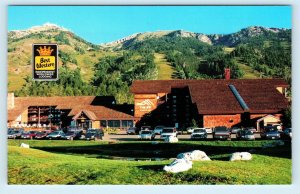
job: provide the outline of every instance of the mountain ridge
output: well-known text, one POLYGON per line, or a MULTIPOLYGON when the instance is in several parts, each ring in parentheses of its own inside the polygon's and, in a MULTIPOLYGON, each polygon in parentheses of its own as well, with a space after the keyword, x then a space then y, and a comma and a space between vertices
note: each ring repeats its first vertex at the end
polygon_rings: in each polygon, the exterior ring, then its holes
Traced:
POLYGON ((239 39, 246 37, 246 38, 250 38, 255 37, 269 33, 273 33, 275 34, 279 33, 283 31, 288 31, 291 29, 283 28, 279 28, 269 27, 271 28, 260 26, 250 26, 246 28, 243 28, 239 31, 234 33, 222 34, 208 34, 183 30, 165 30, 150 32, 136 33, 111 42, 105 43, 101 43, 100 46, 105 47, 120 47, 120 44, 125 44, 129 41, 134 41, 135 39, 139 40, 139 41, 144 39, 138 37, 144 36, 144 38, 149 38, 166 36, 175 37, 184 37, 195 38, 202 42, 207 43, 211 45, 221 45, 227 42, 226 46, 232 46, 236 45, 239 41, 239 39))
POLYGON ((68 29, 63 27, 56 24, 50 23, 49 22, 39 26, 33 26, 27 29, 23 30, 12 30, 8 32, 8 37, 14 39, 21 38, 31 34, 45 32, 45 31, 54 30, 66 31, 70 32, 72 31, 68 29))
MULTIPOLYGON (((147 38, 158 38, 163 36, 176 37, 183 37, 195 38, 202 42, 212 45, 220 45, 225 44, 225 46, 233 46, 240 42, 238 41, 243 38, 250 38, 259 36, 268 33, 272 33, 276 34, 284 31, 288 31, 292 29, 282 28, 269 27, 257 26, 249 26, 240 30, 236 32, 223 34, 214 33, 210 34, 207 34, 199 32, 195 32, 184 30, 162 30, 146 32, 138 32, 128 36, 126 36, 117 40, 104 43, 97 44, 93 43, 92 44, 105 48, 110 47, 122 47, 122 44, 125 44, 131 41, 141 41, 147 38)), ((42 32, 53 31, 59 31, 75 33, 68 29, 53 23, 46 23, 40 26, 33 26, 27 29, 23 30, 12 30, 8 32, 9 39, 13 39, 22 38, 28 35, 33 34, 37 34, 42 32)))

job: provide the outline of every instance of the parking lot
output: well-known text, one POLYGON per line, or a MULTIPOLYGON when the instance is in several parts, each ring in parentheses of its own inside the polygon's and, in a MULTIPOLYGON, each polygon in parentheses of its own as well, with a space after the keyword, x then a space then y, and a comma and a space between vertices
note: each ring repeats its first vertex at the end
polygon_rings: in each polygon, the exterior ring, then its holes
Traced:
MULTIPOLYGON (((127 135, 126 133, 123 133, 119 134, 106 134, 103 139, 105 140, 109 140, 126 141, 134 141, 139 139, 139 136, 137 135, 127 135)), ((191 135, 189 134, 182 134, 177 136, 178 140, 189 140, 191 139, 191 135)), ((256 139, 260 139, 261 138, 260 133, 256 133, 255 136, 256 139)), ((213 140, 212 134, 208 134, 207 139, 208 140, 213 140)), ((233 141, 236 137, 236 135, 235 134, 231 134, 231 138, 233 141)), ((156 135, 155 138, 155 140, 160 140, 160 135, 156 135)))

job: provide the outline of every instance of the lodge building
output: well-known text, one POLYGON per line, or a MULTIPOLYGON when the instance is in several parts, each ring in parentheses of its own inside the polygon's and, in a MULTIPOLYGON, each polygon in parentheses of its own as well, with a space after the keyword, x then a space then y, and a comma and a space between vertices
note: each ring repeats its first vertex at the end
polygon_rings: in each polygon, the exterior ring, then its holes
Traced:
POLYGON ((247 127, 252 126, 258 129, 268 124, 281 123, 282 111, 288 107, 289 102, 286 96, 286 90, 288 85, 283 79, 212 79, 210 80, 141 80, 134 81, 131 87, 131 91, 134 95, 134 113, 135 119, 141 122, 140 125, 144 125, 148 122, 158 125, 175 126, 179 128, 185 128, 191 125, 192 121, 195 120, 199 126, 211 128, 217 126, 221 126, 234 127, 232 126, 247 127))
POLYGON ((13 93, 9 93, 7 102, 8 110, 8 126, 26 126, 39 127, 53 125, 64 127, 72 125, 87 128, 96 128, 109 127, 125 129, 134 125, 139 126, 146 125, 157 126, 155 125, 175 126, 179 128, 185 128, 191 125, 194 120, 199 126, 204 127, 227 126, 227 127, 240 126, 252 126, 257 128, 258 130, 265 125, 272 123, 281 123, 281 119, 283 112, 289 105, 289 101, 286 97, 286 90, 288 85, 283 79, 212 79, 210 80, 137 80, 133 82, 130 90, 134 95, 134 105, 116 105, 114 97, 104 96, 41 97, 15 97, 13 93))
POLYGON ((8 113, 8 127, 34 127, 57 126, 63 127, 70 126, 76 126, 84 128, 101 128, 106 127, 121 128, 127 128, 134 125, 133 106, 128 104, 120 105, 116 105, 114 97, 104 96, 78 96, 56 97, 15 97, 13 93, 9 93, 7 101, 8 113))

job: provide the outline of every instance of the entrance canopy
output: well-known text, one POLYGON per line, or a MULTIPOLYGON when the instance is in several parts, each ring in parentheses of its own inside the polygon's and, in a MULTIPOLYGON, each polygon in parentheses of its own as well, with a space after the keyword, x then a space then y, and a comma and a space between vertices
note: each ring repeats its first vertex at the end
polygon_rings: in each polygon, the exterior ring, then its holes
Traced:
POLYGON ((90 120, 94 121, 98 119, 97 118, 95 114, 91 111, 87 110, 83 110, 79 112, 71 119, 74 120, 81 119, 81 117, 86 117, 90 120))

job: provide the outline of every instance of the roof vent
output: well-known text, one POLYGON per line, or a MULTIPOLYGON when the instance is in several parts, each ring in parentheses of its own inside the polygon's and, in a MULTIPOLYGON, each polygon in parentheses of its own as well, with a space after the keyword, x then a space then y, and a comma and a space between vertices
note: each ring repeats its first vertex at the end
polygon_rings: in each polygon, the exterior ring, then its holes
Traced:
POLYGON ((237 90, 234 85, 230 84, 229 87, 234 95, 238 101, 240 105, 244 110, 245 111, 249 111, 249 108, 241 96, 237 90))

